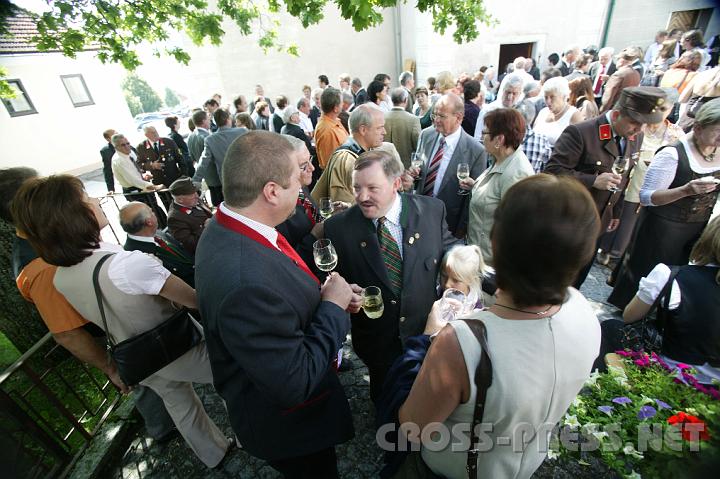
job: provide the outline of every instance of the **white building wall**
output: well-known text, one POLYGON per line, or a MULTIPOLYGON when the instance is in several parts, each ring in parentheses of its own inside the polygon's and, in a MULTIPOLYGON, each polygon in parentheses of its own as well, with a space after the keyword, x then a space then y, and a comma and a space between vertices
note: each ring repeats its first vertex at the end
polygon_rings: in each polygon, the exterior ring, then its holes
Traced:
POLYGON ((667 28, 672 12, 713 8, 714 10, 706 31, 706 41, 714 34, 720 33, 720 9, 716 8, 719 3, 715 0, 617 0, 612 14, 607 43, 618 51, 628 45, 640 46, 644 50, 653 43, 656 32, 667 28))
POLYGON ((407 4, 402 7, 403 43, 403 59, 414 58, 417 64, 418 83, 424 84, 426 78, 446 69, 455 74, 475 71, 482 65, 498 65, 500 44, 537 42, 533 57, 541 59, 540 67, 546 66, 546 56, 553 52, 560 53, 567 46, 576 44, 582 47, 599 42, 603 23, 608 3, 604 0, 578 0, 571 2, 537 2, 529 0, 514 1, 498 0, 485 0, 486 8, 499 23, 491 27, 480 25, 478 39, 462 45, 455 44, 450 28, 443 36, 432 31, 432 17, 427 13, 423 14, 415 10, 413 5, 407 4), (412 29, 405 29, 407 24, 412 25, 412 29))
POLYGON ((120 66, 106 66, 95 60, 93 52, 84 52, 75 60, 66 58, 58 53, 14 55, 0 55, 0 65, 7 69, 9 79, 20 79, 38 113, 11 118, 4 105, 0 105, 0 167, 27 166, 35 168, 42 174, 64 173, 82 173, 102 166, 98 150, 104 146, 103 131, 110 128, 125 132, 133 143, 140 140, 122 93, 120 84, 125 72, 120 66), (93 101, 94 105, 74 107, 59 76, 69 74, 82 74, 93 101))
POLYGON ((280 14, 279 42, 298 44, 300 56, 296 57, 273 50, 265 54, 257 44, 257 36, 242 36, 234 22, 224 22, 223 27, 226 32, 220 47, 208 45, 198 47, 187 41, 183 44, 193 58, 188 66, 177 65, 171 60, 154 60, 139 69, 139 73, 163 95, 165 85, 188 97, 191 105, 200 105, 214 93, 221 93, 224 103, 230 104, 236 95, 244 93, 250 102, 256 83, 262 84, 266 95, 272 99, 279 94, 285 94, 293 101, 302 95, 302 85, 307 84, 314 88, 318 86, 317 75, 326 74, 332 86, 338 87, 338 76, 343 73, 359 77, 366 86, 378 72, 385 72, 391 75, 396 83, 399 71, 396 67, 395 50, 394 9, 385 9, 385 20, 381 25, 363 32, 356 32, 349 21, 342 19, 336 6, 329 6, 324 9, 325 18, 318 24, 304 29, 299 21, 286 13, 280 14))

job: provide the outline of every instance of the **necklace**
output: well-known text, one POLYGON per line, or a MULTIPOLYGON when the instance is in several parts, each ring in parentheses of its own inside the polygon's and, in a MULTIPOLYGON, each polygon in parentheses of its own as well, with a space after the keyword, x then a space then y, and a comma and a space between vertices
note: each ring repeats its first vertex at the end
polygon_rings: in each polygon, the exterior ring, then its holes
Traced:
POLYGON ((554 305, 552 305, 547 309, 543 311, 538 312, 519 309, 504 305, 496 302, 494 305, 500 307, 504 308, 518 312, 540 316, 541 316, 547 313, 552 309, 554 305))
POLYGON ((701 149, 697 142, 697 141, 694 135, 692 140, 694 146, 698 152, 702 157, 704 161, 708 162, 712 162, 715 160, 715 156, 717 148, 717 147, 713 148, 712 152, 707 155, 704 154, 701 149))

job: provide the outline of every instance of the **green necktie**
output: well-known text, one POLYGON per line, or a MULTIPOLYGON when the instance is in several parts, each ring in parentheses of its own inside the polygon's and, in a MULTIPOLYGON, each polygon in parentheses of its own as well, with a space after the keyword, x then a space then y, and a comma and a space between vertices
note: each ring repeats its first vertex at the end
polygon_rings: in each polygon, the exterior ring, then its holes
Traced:
POLYGON ((382 257, 385 264, 392 288, 393 293, 399 298, 402 287, 402 259, 398 245, 394 238, 385 224, 386 218, 381 216, 378 220, 377 234, 382 257))

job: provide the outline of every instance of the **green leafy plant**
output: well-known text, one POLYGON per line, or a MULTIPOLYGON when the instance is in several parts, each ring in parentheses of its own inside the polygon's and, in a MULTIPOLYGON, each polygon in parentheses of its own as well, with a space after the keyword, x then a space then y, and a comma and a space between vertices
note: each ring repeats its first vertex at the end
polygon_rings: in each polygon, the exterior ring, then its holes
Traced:
POLYGON ((173 90, 166 86, 165 91, 165 105, 168 107, 174 107, 180 104, 181 102, 177 95, 173 90))
POLYGON ((134 74, 129 74, 122 84, 123 91, 127 102, 133 116, 143 112, 153 112, 159 110, 163 104, 159 96, 145 80, 134 74), (140 111, 136 111, 140 105, 140 111))
MULTIPOLYGON (((219 46, 225 33, 223 21, 232 21, 243 35, 256 35, 258 44, 265 50, 274 49, 293 55, 299 54, 297 45, 282 40, 277 33, 281 23, 276 18, 282 7, 306 28, 319 22, 324 18, 323 9, 331 2, 338 7, 343 18, 350 21, 357 32, 379 25, 383 20, 383 9, 405 3, 405 0, 282 0, 217 0, 216 9, 210 10, 207 0, 48 0, 50 10, 39 15, 34 14, 39 34, 34 40, 41 51, 59 50, 68 57, 74 57, 89 46, 97 47, 100 61, 118 63, 132 71, 141 64, 136 48, 145 42, 159 46, 155 51, 156 56, 167 55, 186 65, 191 57, 182 48, 164 45, 175 32, 184 32, 197 46, 206 42, 219 46)), ((417 0, 416 9, 420 12, 429 12, 433 17, 433 29, 442 34, 453 27, 453 39, 460 44, 478 38, 478 24, 491 25, 497 23, 486 10, 483 0, 417 0)), ((17 9, 0 9, 0 33, 6 25, 8 19, 17 9)))
POLYGON ((621 352, 623 368, 610 367, 608 374, 593 373, 581 393, 574 401, 561 424, 560 436, 549 456, 586 463, 588 455, 599 457, 606 465, 624 477, 635 478, 687 477, 688 471, 699 470, 720 459, 720 395, 716 389, 699 384, 690 367, 680 364, 679 371, 671 368, 655 353, 621 352))

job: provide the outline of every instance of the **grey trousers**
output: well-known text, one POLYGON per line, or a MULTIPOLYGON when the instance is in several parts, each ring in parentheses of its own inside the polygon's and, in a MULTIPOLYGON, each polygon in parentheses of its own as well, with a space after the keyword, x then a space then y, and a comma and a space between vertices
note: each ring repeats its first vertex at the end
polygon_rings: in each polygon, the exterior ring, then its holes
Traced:
POLYGON ((135 402, 136 408, 143 418, 148 435, 152 438, 157 440, 162 438, 169 434, 175 427, 172 419, 168 413, 162 400, 152 389, 138 384, 133 390, 133 395, 135 402))
POLYGON ((200 400, 193 389, 193 383, 212 384, 213 378, 205 343, 204 341, 178 359, 141 382, 141 384, 153 389, 162 399, 168 412, 179 432, 200 460, 209 467, 214 467, 222 460, 229 446, 228 440, 206 413, 200 400))

